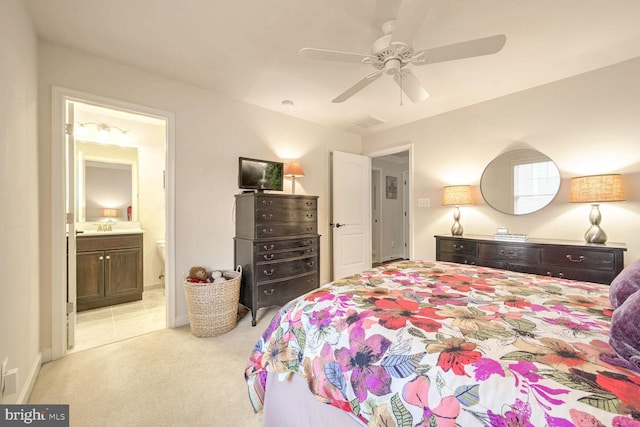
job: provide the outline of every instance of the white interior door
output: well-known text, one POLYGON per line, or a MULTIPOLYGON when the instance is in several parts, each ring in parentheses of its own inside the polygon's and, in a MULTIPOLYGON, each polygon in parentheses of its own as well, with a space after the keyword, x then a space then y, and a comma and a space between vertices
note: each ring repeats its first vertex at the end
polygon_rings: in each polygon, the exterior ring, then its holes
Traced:
POLYGON ((66 196, 65 200, 66 208, 67 254, 67 303, 66 307, 67 321, 67 349, 72 348, 75 344, 76 314, 76 265, 75 196, 75 143, 73 131, 74 131, 74 104, 68 100, 66 103, 66 126, 65 130, 66 140, 65 148, 66 154, 66 196))
POLYGON ((370 157, 335 151, 332 154, 332 220, 333 280, 357 273, 371 268, 371 165, 370 157))

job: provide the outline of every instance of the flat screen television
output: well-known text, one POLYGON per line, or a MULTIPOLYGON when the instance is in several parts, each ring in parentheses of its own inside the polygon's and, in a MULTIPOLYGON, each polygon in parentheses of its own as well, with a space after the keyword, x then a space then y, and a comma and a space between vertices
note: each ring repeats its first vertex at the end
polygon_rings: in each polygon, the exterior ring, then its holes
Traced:
POLYGON ((239 157, 239 162, 238 185, 240 189, 249 190, 256 190, 260 192, 269 190, 278 191, 283 191, 283 174, 284 164, 280 162, 255 159, 243 157, 239 157))

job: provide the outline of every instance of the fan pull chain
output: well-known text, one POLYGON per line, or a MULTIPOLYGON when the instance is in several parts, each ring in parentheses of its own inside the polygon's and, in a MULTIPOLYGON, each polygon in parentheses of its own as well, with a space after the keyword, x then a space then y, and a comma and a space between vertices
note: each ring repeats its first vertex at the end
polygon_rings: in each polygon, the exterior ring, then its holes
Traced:
POLYGON ((400 88, 400 106, 403 106, 403 74, 402 69, 399 70, 400 88))

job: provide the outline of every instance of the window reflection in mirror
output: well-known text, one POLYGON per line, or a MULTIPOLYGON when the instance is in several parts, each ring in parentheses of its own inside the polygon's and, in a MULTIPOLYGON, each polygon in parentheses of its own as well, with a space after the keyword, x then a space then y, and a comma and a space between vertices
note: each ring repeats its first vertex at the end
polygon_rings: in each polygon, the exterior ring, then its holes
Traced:
POLYGON ((115 209, 117 216, 113 219, 117 221, 138 221, 138 148, 80 141, 76 141, 76 210, 78 222, 97 222, 106 220, 103 209, 115 209))
POLYGON ((509 151, 495 158, 486 168, 482 176, 480 186, 483 197, 490 206, 501 212, 514 215, 519 215, 531 213, 541 209, 549 204, 557 194, 560 184, 560 176, 558 168, 552 160, 545 155, 535 150, 524 149, 509 151))

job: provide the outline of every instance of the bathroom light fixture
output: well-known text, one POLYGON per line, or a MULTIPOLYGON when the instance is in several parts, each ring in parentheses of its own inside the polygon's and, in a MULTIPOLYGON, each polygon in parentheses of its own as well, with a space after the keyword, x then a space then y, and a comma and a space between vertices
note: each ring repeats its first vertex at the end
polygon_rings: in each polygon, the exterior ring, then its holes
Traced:
POLYGON ((451 228, 451 234, 455 236, 459 236, 463 234, 463 228, 459 222, 460 214, 459 206, 464 205, 473 204, 471 193, 471 187, 468 185, 457 185, 453 186, 447 186, 443 187, 442 202, 443 207, 452 205, 455 206, 454 211, 454 223, 451 228))
POLYGON ((105 123, 84 122, 86 123, 76 122, 79 124, 76 128, 74 133, 76 137, 85 138, 89 136, 88 127, 90 125, 96 127, 97 134, 100 139, 109 139, 112 130, 116 130, 120 132, 119 138, 120 142, 128 142, 129 135, 129 131, 113 125, 109 125, 105 123))
POLYGON ((284 172, 284 176, 292 179, 292 194, 295 194, 295 183, 296 177, 304 177, 304 172, 299 163, 297 162, 290 162, 285 165, 284 172))
POLYGON ((598 202, 607 202, 624 201, 624 196, 621 174, 606 174, 604 175, 599 175, 575 177, 571 179, 569 201, 571 203, 592 203, 591 211, 589 217, 591 224, 590 228, 585 233, 584 238, 587 243, 605 243, 607 239, 606 233, 600 228, 601 216, 598 202))

